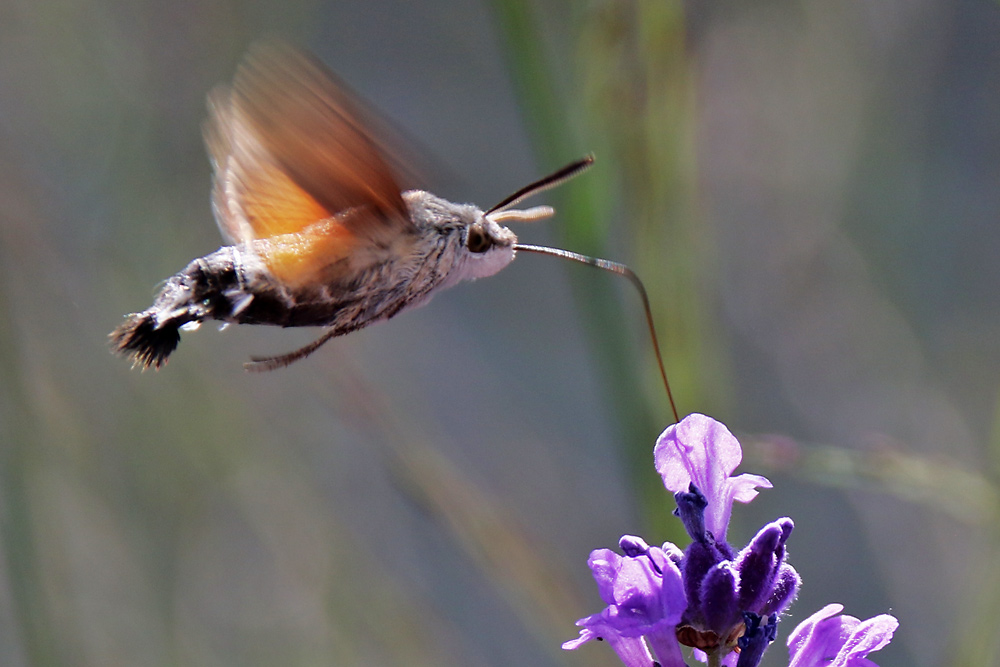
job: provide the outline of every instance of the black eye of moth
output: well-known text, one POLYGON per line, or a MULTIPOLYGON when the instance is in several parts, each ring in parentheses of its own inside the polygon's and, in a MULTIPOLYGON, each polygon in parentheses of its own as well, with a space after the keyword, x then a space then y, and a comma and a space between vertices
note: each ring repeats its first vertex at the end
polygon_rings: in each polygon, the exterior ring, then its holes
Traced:
POLYGON ((469 228, 467 239, 467 247, 470 252, 475 253, 482 253, 486 251, 492 246, 492 242, 486 234, 481 228, 474 226, 469 228))

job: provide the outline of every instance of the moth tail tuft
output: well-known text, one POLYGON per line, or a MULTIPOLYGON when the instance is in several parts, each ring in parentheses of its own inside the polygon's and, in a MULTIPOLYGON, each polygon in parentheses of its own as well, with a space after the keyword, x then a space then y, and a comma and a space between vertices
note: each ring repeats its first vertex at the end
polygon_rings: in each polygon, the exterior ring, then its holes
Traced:
POLYGON ((158 369, 165 364, 169 356, 176 348, 180 340, 180 327, 184 321, 172 320, 159 324, 152 311, 129 314, 125 321, 109 335, 112 352, 131 360, 133 366, 145 370, 151 367, 158 369))

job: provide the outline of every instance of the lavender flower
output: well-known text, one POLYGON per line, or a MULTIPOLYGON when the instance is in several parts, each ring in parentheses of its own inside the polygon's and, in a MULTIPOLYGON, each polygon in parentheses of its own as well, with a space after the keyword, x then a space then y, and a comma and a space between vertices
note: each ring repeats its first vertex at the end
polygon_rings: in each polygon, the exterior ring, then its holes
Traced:
MULTIPOLYGON (((588 562, 606 607, 601 612, 579 620, 580 636, 562 645, 572 650, 593 639, 606 640, 627 667, 684 667, 681 644, 694 648, 696 657, 713 665, 756 667, 776 634, 779 615, 794 600, 801 580, 786 560, 786 544, 794 527, 790 518, 782 518, 765 525, 743 549, 736 551, 725 540, 733 502, 750 502, 761 488, 771 488, 769 480, 758 475, 731 475, 742 460, 741 446, 724 425, 704 415, 694 414, 667 428, 657 441, 654 451, 655 465, 667 488, 674 492, 678 515, 693 542, 683 551, 671 543, 651 548, 640 538, 626 535, 618 543, 623 555, 604 548, 593 551, 588 562)), ((866 655, 886 644, 896 626, 892 616, 881 616, 864 623, 847 616, 831 619, 843 608, 832 604, 798 627, 790 640, 792 667, 813 667, 835 657, 834 667, 873 667, 866 655)))

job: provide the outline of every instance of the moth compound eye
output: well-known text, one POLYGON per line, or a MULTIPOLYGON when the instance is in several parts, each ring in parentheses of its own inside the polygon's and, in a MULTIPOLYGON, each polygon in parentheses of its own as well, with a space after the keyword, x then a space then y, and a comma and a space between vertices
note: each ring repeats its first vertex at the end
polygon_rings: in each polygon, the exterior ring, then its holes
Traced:
POLYGON ((471 226, 468 231, 467 240, 466 244, 469 251, 473 253, 482 253, 487 251, 493 244, 491 240, 482 228, 477 226, 471 226))

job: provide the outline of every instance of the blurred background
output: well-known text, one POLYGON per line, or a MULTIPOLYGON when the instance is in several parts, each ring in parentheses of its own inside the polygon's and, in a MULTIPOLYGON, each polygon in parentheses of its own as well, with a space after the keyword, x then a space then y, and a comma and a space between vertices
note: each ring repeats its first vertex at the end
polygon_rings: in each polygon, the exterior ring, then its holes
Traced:
POLYGON ((797 523, 789 554, 806 582, 766 660, 787 665, 783 641, 794 624, 834 600, 862 619, 889 611, 902 621, 893 644, 873 658, 885 666, 1000 664, 996 620, 1000 607, 997 392, 1000 358, 1000 6, 971 0, 792 2, 375 0, 363 3, 259 0, 3 0, 0 17, 0 665, 616 665, 606 644, 565 653, 558 646, 578 633, 573 621, 602 607, 586 564, 588 553, 629 533, 687 544, 652 465, 653 440, 671 421, 636 294, 618 277, 530 255, 491 279, 456 287, 420 309, 333 342, 288 370, 251 376, 240 365, 252 354, 286 353, 318 332, 244 327, 188 333, 166 369, 142 374, 108 353, 106 336, 125 313, 148 307, 159 282, 221 243, 209 206, 210 170, 200 137, 207 92, 230 78, 249 43, 277 36, 314 52, 413 140, 425 168, 427 190, 486 207, 556 167, 593 150, 596 167, 541 199, 558 207, 556 219, 516 228, 522 239, 625 261, 646 280, 679 408, 713 415, 739 435, 748 449, 742 470, 768 475, 776 487, 735 511, 730 539, 741 545, 765 522, 787 514, 797 523))

